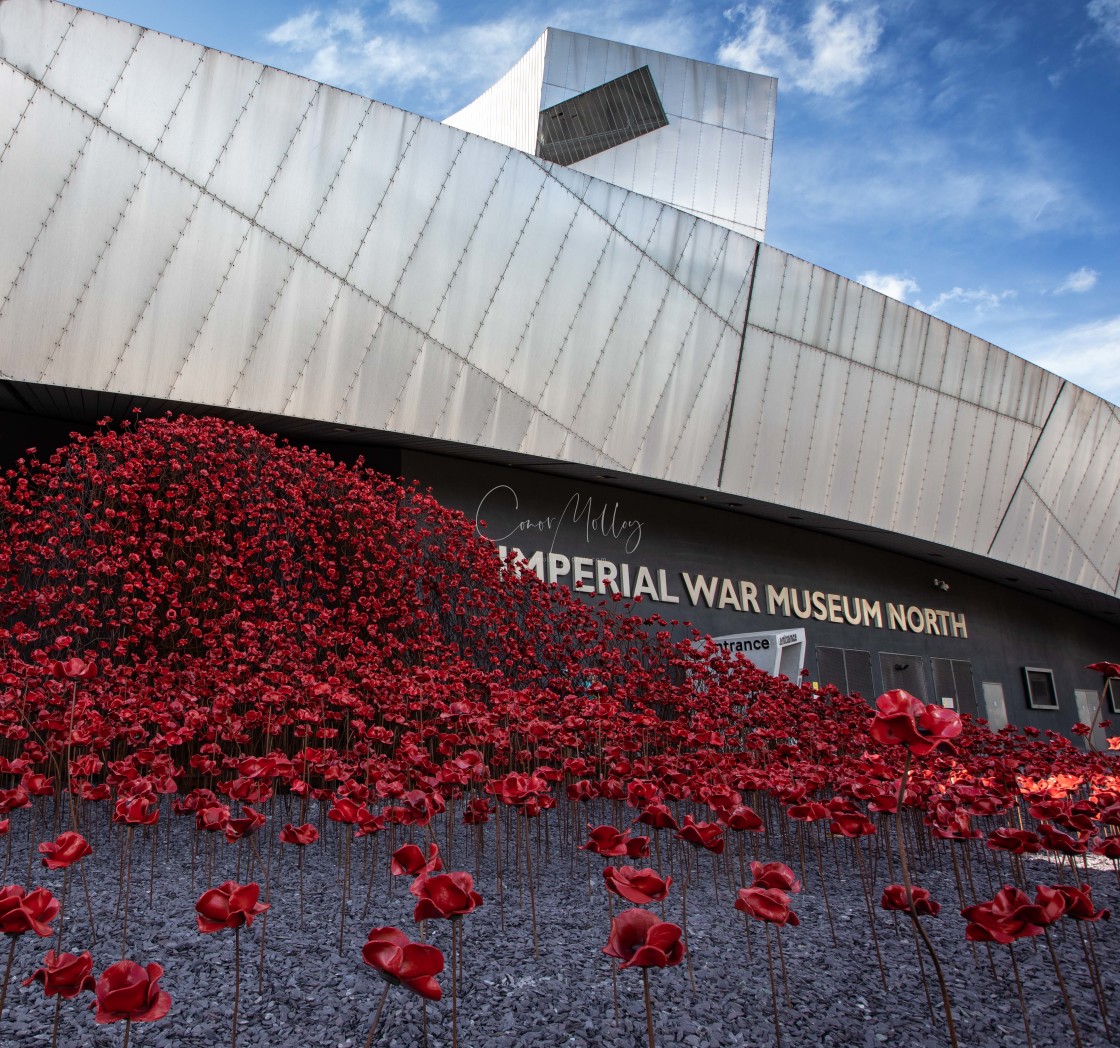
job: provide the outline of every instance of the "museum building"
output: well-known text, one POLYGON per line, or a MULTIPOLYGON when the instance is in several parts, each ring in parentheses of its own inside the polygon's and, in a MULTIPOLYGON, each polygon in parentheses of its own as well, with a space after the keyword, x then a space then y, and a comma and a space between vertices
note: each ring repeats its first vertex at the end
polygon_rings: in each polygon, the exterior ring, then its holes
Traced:
POLYGON ((9 464, 32 444, 42 451, 105 416, 184 410, 235 419, 420 482, 467 515, 499 555, 597 602, 617 594, 672 622, 689 621, 763 667, 872 697, 893 686, 989 719, 1065 731, 1095 711, 1099 678, 1085 664, 1120 657, 1120 418, 1116 406, 992 344, 764 242, 778 82, 771 78, 551 29, 485 94, 441 123, 237 57, 49 0, 3 0, 0 16, 0 457, 9 464))

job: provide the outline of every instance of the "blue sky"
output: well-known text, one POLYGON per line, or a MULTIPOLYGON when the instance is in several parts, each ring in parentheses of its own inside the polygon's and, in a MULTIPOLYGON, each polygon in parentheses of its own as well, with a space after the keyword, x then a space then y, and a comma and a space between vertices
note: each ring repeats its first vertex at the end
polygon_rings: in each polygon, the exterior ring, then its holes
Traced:
POLYGON ((435 118, 452 113, 502 75, 548 25, 779 76, 779 94, 767 240, 776 246, 885 291, 1041 364, 1117 403, 1120 391, 1120 0, 774 0, 757 3, 712 3, 701 0, 495 0, 483 3, 412 0, 329 2, 173 0, 97 0, 86 7, 293 71, 435 118))

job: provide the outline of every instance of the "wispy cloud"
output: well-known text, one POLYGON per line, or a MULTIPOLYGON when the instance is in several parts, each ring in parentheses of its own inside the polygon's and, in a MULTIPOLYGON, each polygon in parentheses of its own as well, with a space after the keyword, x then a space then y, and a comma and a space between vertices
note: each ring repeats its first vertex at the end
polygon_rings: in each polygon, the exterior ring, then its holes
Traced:
POLYGON ((1082 267, 1077 270, 1068 274, 1065 278, 1054 290, 1053 294, 1084 293, 1092 289, 1098 283, 1099 271, 1086 267, 1082 267))
POLYGON ((1103 39, 1115 45, 1120 48, 1120 0, 1090 0, 1086 9, 1088 16, 1098 26, 1098 35, 1103 39))
POLYGON ((770 7, 762 5, 748 8, 747 3, 741 3, 727 13, 737 28, 737 34, 720 48, 717 59, 722 63, 750 71, 779 76, 783 86, 820 94, 831 95, 866 82, 873 70, 873 60, 883 28, 877 7, 838 8, 826 0, 816 4, 806 22, 796 25, 770 7))
POLYGON ((939 315, 947 306, 959 304, 970 307, 975 314, 981 315, 998 308, 1004 301, 1016 297, 1017 293, 1013 290, 994 292, 986 288, 965 289, 958 286, 941 293, 929 303, 915 302, 917 308, 934 315, 939 315))
POLYGON ((1032 342, 1016 346, 1016 352, 1027 357, 1041 366, 1065 377, 1116 404, 1120 404, 1120 315, 1075 326, 1037 338, 1032 342))
POLYGON ((686 3, 670 3, 653 10, 638 0, 620 0, 606 9, 590 0, 561 3, 532 0, 497 15, 461 23, 443 16, 435 0, 391 0, 377 17, 365 8, 323 6, 312 9, 275 27, 266 38, 286 53, 286 64, 306 76, 439 117, 467 102, 501 77, 547 26, 583 31, 649 48, 664 49, 669 40, 675 52, 688 53, 699 48, 695 17, 686 3))
POLYGON ((899 301, 906 302, 908 296, 920 292, 920 286, 909 276, 898 274, 882 274, 875 271, 867 271, 857 277, 858 282, 899 301))

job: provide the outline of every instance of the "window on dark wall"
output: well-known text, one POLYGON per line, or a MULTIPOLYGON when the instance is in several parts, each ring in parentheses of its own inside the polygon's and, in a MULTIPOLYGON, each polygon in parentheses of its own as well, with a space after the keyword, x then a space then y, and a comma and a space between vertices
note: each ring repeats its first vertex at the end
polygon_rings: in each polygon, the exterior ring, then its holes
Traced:
POLYGON ((971 665, 968 661, 939 658, 930 658, 934 686, 933 701, 946 705, 945 700, 951 700, 953 709, 973 716, 977 714, 976 694, 971 665))
POLYGON ((928 689, 925 676, 924 657, 915 655, 888 652, 879 654, 880 667, 884 690, 902 689, 927 702, 928 689))
POLYGON ((1108 701, 1110 712, 1114 714, 1120 714, 1120 679, 1114 678, 1110 678, 1107 686, 1108 694, 1108 701))
POLYGON ((1053 673, 1051 669, 1036 667, 1024 667, 1024 675, 1027 693, 1028 706, 1033 709, 1050 709, 1054 710, 1059 708, 1053 673))
POLYGON ((818 667, 818 678, 821 685, 834 684, 843 694, 858 694, 870 701, 874 699, 876 693, 873 679, 871 657, 868 651, 832 647, 818 646, 816 650, 818 667))

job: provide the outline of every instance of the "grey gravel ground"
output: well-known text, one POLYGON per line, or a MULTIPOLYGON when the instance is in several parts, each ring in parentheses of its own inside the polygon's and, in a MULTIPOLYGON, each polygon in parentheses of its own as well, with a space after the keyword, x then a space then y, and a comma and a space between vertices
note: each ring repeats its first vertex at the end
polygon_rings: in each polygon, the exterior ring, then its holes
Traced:
MULTIPOLYGON (((640 972, 618 972, 619 1015, 615 1022, 610 961, 599 952, 607 939, 607 904, 601 878, 602 859, 562 847, 559 816, 551 813, 549 850, 536 851, 539 958, 534 956, 528 887, 522 870, 520 894, 511 852, 504 879, 504 931, 496 881, 492 827, 488 827, 478 887, 486 903, 464 920, 464 981, 459 1002, 459 1043, 466 1048, 514 1048, 559 1045, 629 1048, 646 1045, 640 972)), ((362 840, 353 846, 351 896, 340 955, 341 891, 337 826, 321 819, 323 838, 305 851, 305 929, 300 929, 297 851, 274 841, 286 819, 279 805, 261 843, 272 837, 268 924, 243 931, 239 1043, 244 1048, 363 1046, 384 985, 361 961, 360 949, 371 926, 394 925, 418 939, 405 877, 389 888, 388 833, 381 835, 368 914, 362 865, 373 857, 362 840), (266 944, 264 972, 259 966, 262 929, 266 944)), ((805 847, 806 886, 793 902, 802 924, 782 931, 790 1001, 777 978, 783 1046, 939 1046, 948 1044, 929 958, 924 958, 933 1007, 932 1021, 908 923, 877 909, 879 894, 891 879, 882 855, 873 870, 876 926, 888 989, 882 984, 857 867, 847 846, 825 845, 823 860, 835 939, 831 932, 812 847, 805 847)), ((191 870, 192 819, 172 817, 170 844, 164 807, 152 880, 150 837, 134 839, 127 956, 141 963, 159 961, 174 1005, 164 1021, 132 1025, 133 1048, 179 1045, 211 1048, 231 1041, 234 933, 199 934, 193 906, 207 884, 205 847, 191 870)), ((707 1048, 775 1044, 764 930, 754 924, 749 959, 744 920, 731 906, 739 880, 738 853, 732 843, 714 897, 711 856, 692 856, 688 933, 697 986, 693 995, 686 966, 650 972, 658 1044, 707 1048)), ((924 864, 918 856, 914 877, 944 905, 941 917, 924 919, 946 971, 962 1046, 1021 1046, 1027 1044, 1006 948, 967 945, 953 870, 924 864)), ((121 922, 117 914, 121 833, 99 821, 88 833, 96 853, 84 861, 98 937, 93 946, 80 879, 71 884, 63 926, 63 949, 93 951, 96 974, 121 956, 121 922)), ((1103 922, 1092 928, 1115 1035, 1107 1040, 1090 981, 1076 924, 1064 918, 1053 937, 1085 1046, 1120 1043, 1119 929, 1103 922)), ((26 934, 19 941, 0 1032, 0 1046, 49 1046, 54 1000, 18 982, 38 966, 51 943, 26 934)), ((1074 1039, 1044 939, 1016 946, 1035 1048, 1074 1045, 1074 1039)), ((424 1043, 421 1001, 395 987, 388 996, 375 1044, 400 1048, 424 1043)), ((124 1024, 96 1026, 86 996, 63 1003, 59 1045, 120 1046, 124 1024)), ((1012 875, 972 843, 974 894, 965 889, 967 902, 987 899, 1012 875)), ((12 848, 2 883, 26 884, 28 834, 24 811, 13 818, 12 848)), ((427 1041, 434 1048, 451 1044, 450 977, 444 972, 444 1001, 427 1006, 427 1041)), ((1117 876, 1109 863, 1091 860, 1090 882, 1098 905, 1120 909, 1117 876)), ((216 838, 212 884, 236 875, 237 847, 216 838)), ((461 826, 457 831, 453 868, 475 871, 474 843, 461 826)), ((780 834, 758 840, 762 857, 785 860, 800 873, 800 855, 783 850, 780 834)), ((681 853, 676 854, 666 918, 680 923, 681 853)), ((1027 862, 1029 884, 1057 882, 1056 868, 1044 859, 1027 862)), ((61 892, 62 874, 46 871, 35 861, 31 882, 61 892)), ((445 922, 428 922, 428 939, 449 953, 450 931, 445 922)), ((669 870, 669 840, 663 837, 665 872, 669 870)))

